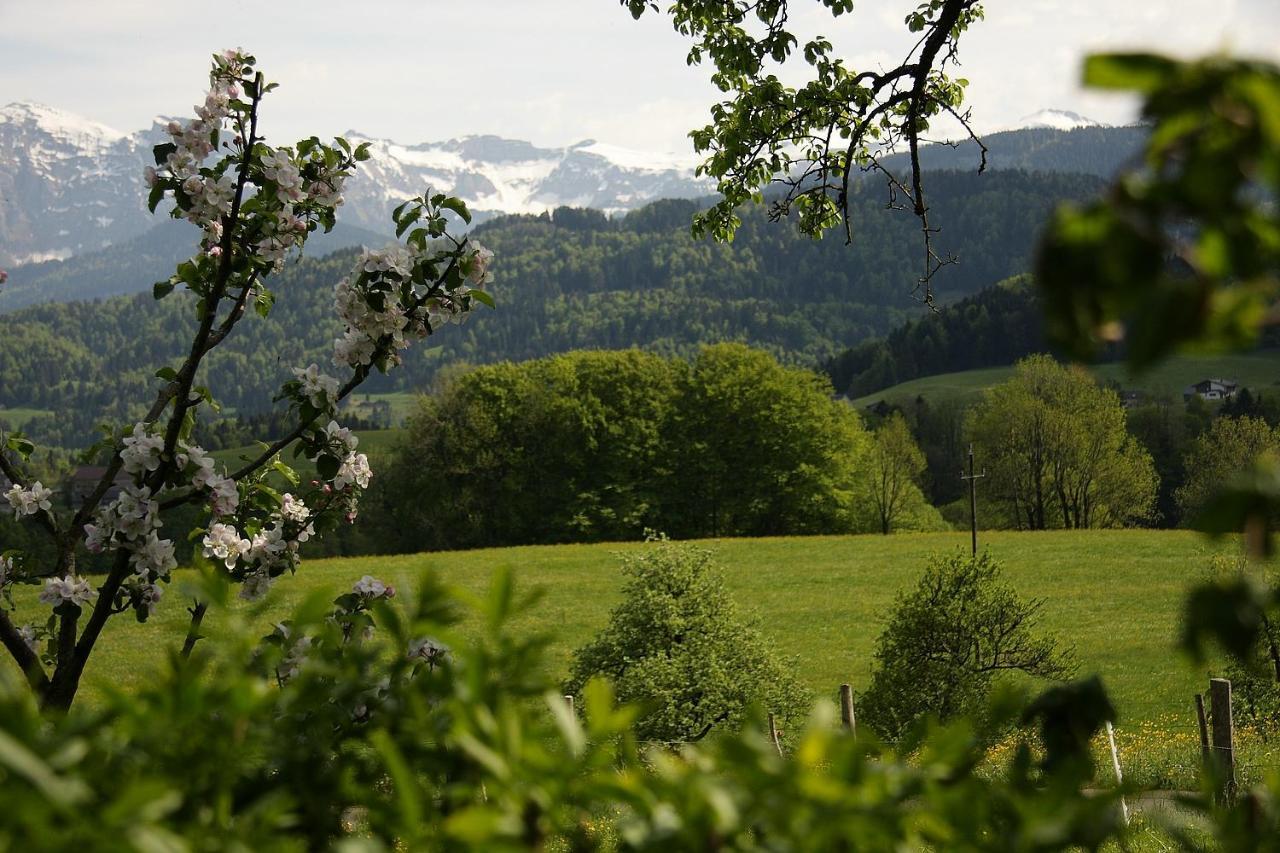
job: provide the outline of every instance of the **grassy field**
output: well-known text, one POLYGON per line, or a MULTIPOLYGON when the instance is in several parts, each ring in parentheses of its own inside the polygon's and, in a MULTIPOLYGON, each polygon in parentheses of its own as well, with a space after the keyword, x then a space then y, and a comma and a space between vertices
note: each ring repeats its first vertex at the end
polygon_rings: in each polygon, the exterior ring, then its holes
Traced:
MULTIPOLYGON (((1179 398, 1183 387, 1209 377, 1233 379, 1255 391, 1272 394, 1280 389, 1280 350, 1271 350, 1255 354, 1214 356, 1178 356, 1170 358, 1143 374, 1134 377, 1123 364, 1097 365, 1090 370, 1101 379, 1118 381, 1127 390, 1141 390, 1156 396, 1172 395, 1179 398)), ((970 401, 984 390, 1008 379, 1013 373, 1013 367, 998 367, 931 376, 905 382, 855 400, 854 404, 859 407, 872 405, 881 400, 900 403, 922 396, 934 403, 946 400, 970 401)))
POLYGON ((378 393, 368 394, 358 393, 349 398, 344 407, 343 411, 353 413, 361 417, 367 417, 373 414, 372 404, 383 402, 390 404, 392 424, 397 427, 402 426, 407 418, 415 409, 418 396, 416 392, 400 392, 378 393))
POLYGON ((50 411, 30 408, 10 408, 0 407, 0 422, 4 423, 15 429, 21 429, 30 419, 40 416, 52 414, 50 411))
MULTIPOLYGON (((1215 545, 1190 532, 1092 531, 984 534, 983 540, 1005 564, 1008 577, 1021 592, 1045 599, 1045 625, 1076 648, 1083 672, 1100 672, 1113 693, 1123 725, 1179 717, 1193 723, 1191 698, 1206 679, 1173 651, 1184 591, 1203 571, 1215 545)), ((840 537, 786 538, 711 541, 739 603, 756 614, 762 628, 795 663, 801 679, 820 695, 832 696, 843 680, 862 688, 868 680, 873 644, 896 592, 916 580, 929 553, 968 546, 967 533, 840 537)), ((619 600, 620 577, 614 553, 645 546, 612 544, 533 547, 402 556, 319 560, 305 563, 297 576, 278 583, 270 609, 262 617, 263 633, 306 593, 319 589, 336 595, 367 572, 407 590, 425 570, 437 570, 447 581, 473 593, 483 591, 494 568, 511 567, 522 587, 542 586, 546 596, 518 621, 518 629, 553 633, 550 662, 557 677, 567 671, 571 651, 604 625, 610 608, 619 600)), ((89 697, 104 685, 130 686, 141 683, 169 646, 181 640, 186 613, 175 589, 152 622, 139 626, 126 616, 113 620, 86 676, 89 697)), ((28 594, 20 606, 34 618, 40 613, 28 594)))

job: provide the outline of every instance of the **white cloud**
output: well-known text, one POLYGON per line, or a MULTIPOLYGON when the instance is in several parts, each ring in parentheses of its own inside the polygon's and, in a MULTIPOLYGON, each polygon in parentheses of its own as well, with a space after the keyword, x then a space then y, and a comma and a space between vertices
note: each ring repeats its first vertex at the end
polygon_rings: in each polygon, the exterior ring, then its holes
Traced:
MULTIPOLYGON (((685 67, 686 42, 657 14, 636 22, 613 0, 395 0, 355 7, 326 0, 283 0, 264 6, 252 0, 226 0, 215 17, 159 11, 151 0, 49 0, 41 3, 0 0, 0 90, 7 98, 41 100, 123 129, 145 126, 156 113, 186 113, 203 88, 207 54, 226 46, 242 45, 258 55, 267 74, 282 83, 266 127, 279 138, 340 133, 350 128, 411 143, 473 133, 495 133, 557 146, 589 137, 634 148, 688 150, 687 130, 706 123, 707 108, 719 95, 707 82, 708 69, 685 67)), ((986 0, 987 18, 963 38, 961 56, 976 120, 982 128, 1001 127, 1043 107, 1069 108, 1112 123, 1132 117, 1132 99, 1084 93, 1077 83, 1081 58, 1090 50, 1139 47, 1189 55, 1225 49, 1280 58, 1280 2, 1265 0, 986 0)), ((801 34, 828 33, 841 54, 860 64, 896 64, 912 40, 901 21, 917 0, 876 0, 833 22, 812 0, 794 0, 801 34)))

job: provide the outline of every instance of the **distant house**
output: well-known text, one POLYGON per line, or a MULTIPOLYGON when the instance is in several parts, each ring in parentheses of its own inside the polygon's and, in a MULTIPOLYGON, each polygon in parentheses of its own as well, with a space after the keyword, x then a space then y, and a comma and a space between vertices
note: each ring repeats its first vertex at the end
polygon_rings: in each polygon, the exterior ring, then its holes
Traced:
MULTIPOLYGON (((68 496, 73 506, 77 506, 88 497, 107 472, 107 468, 98 466, 80 466, 73 473, 68 482, 68 496)), ((105 495, 104 501, 110 501, 119 495, 123 487, 129 485, 132 481, 130 476, 120 470, 105 495)))
POLYGON ((1213 378, 1202 380, 1185 388, 1183 392, 1184 401, 1189 401, 1194 397, 1198 397, 1203 400, 1210 401, 1219 401, 1234 398, 1239 390, 1239 385, 1236 381, 1213 378))
POLYGON ((1131 409, 1139 407, 1147 402, 1147 395, 1141 391, 1121 391, 1120 396, 1123 409, 1131 409))

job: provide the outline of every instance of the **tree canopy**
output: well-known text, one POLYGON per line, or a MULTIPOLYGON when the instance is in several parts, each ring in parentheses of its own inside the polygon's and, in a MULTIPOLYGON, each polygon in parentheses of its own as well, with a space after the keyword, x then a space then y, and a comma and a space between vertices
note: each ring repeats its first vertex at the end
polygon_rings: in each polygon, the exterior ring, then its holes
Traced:
POLYGON ((983 488, 1012 526, 1025 529, 1110 527, 1143 522, 1151 518, 1158 484, 1150 454, 1126 432, 1124 410, 1115 391, 1100 387, 1082 368, 1061 366, 1048 356, 1039 355, 1019 361, 1014 378, 991 389, 969 414, 966 431, 990 477, 983 488))

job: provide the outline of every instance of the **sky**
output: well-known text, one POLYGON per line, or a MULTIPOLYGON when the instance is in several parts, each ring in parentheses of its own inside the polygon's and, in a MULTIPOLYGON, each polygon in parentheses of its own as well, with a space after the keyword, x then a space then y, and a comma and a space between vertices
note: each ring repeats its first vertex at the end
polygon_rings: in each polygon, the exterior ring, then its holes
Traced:
MULTIPOLYGON (((708 107, 718 98, 704 68, 686 66, 688 44, 663 15, 649 14, 637 22, 614 0, 366 0, 362 3, 321 0, 223 0, 215 4, 162 4, 149 0, 0 0, 0 104, 28 99, 73 112, 126 132, 147 127, 155 115, 188 115, 206 87, 208 54, 235 45, 255 54, 267 77, 281 84, 263 114, 267 136, 279 144, 309 135, 330 136, 351 130, 408 144, 475 134, 495 134, 557 147, 589 138, 644 151, 691 152, 688 130, 706 123, 708 107)), ((960 55, 976 126, 985 132, 1018 125, 1020 119, 1045 107, 1071 110, 1110 124, 1134 119, 1136 105, 1126 96, 1086 93, 1078 84, 1081 57, 1098 49, 1146 49, 1187 56, 1220 50, 1280 60, 1280 0, 986 0, 986 18, 962 38, 960 55)), ((918 0, 859 0, 852 15, 833 20, 817 0, 791 0, 800 35, 825 34, 853 68, 896 66, 911 39, 901 21, 918 0)), ((798 82, 801 67, 782 76, 798 82)))

